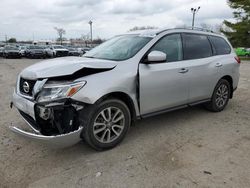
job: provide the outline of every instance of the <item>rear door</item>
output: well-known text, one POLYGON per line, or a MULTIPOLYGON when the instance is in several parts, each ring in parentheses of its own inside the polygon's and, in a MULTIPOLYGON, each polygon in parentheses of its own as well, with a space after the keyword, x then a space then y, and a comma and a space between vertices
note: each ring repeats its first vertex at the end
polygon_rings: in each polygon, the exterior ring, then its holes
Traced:
POLYGON ((184 57, 185 61, 188 65, 189 71, 189 92, 188 103, 197 102, 197 101, 209 99, 211 96, 215 86, 218 80, 218 69, 221 65, 217 62, 216 58, 213 54, 212 46, 209 40, 207 35, 196 34, 190 33, 183 34, 184 52, 184 57))
POLYGON ((229 75, 234 79, 233 83, 234 85, 234 89, 237 85, 239 76, 239 65, 240 64, 236 63, 235 58, 236 54, 233 51, 231 47, 227 41, 222 37, 218 36, 209 36, 209 40, 211 41, 213 48, 214 54, 216 57, 215 61, 216 61, 217 68, 219 73, 219 77, 218 79, 222 78, 224 76, 229 75))
POLYGON ((139 80, 140 86, 139 90, 140 98, 140 106, 141 114, 143 115, 169 108, 185 104, 187 103, 188 95, 188 82, 186 74, 188 72, 185 68, 186 64, 182 61, 183 57, 182 42, 180 34, 171 34, 163 37, 152 47, 148 53, 152 51, 159 51, 163 52, 167 54, 167 62, 157 63, 152 62, 149 64, 139 63, 139 80))

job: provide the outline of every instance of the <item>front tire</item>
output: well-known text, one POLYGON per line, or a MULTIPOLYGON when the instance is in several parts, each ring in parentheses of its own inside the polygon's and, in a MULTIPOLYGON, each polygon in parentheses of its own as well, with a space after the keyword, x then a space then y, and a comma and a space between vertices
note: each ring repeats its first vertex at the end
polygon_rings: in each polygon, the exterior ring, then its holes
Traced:
POLYGON ((227 105, 230 97, 231 91, 230 83, 226 80, 225 79, 221 79, 217 84, 214 90, 211 101, 204 106, 209 110, 213 112, 219 112, 223 110, 227 105))
POLYGON ((117 99, 107 99, 96 104, 88 106, 83 115, 84 128, 82 137, 83 136, 85 140, 90 146, 99 151, 104 150, 111 149, 117 145, 123 140, 127 133, 129 129, 131 122, 131 117, 129 109, 125 103, 117 99))

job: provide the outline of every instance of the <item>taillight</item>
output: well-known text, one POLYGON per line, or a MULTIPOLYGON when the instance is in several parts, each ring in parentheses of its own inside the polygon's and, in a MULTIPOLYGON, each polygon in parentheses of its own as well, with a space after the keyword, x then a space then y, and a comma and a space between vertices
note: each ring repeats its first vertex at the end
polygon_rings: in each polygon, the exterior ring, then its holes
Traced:
POLYGON ((239 65, 241 63, 241 59, 237 56, 236 55, 235 59, 239 65))

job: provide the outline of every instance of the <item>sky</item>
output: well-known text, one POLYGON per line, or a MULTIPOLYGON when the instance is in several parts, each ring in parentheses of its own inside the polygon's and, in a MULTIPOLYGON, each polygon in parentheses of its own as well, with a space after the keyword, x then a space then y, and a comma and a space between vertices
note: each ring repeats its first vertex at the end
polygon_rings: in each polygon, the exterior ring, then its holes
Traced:
POLYGON ((107 39, 115 35, 125 33, 135 26, 152 26, 160 28, 172 28, 185 25, 191 27, 192 16, 190 8, 202 7, 196 15, 195 25, 198 26, 202 23, 212 25, 221 24, 225 19, 231 21, 233 20, 232 10, 229 7, 226 0, 1 0, 0 7, 0 41, 5 39, 5 34, 9 38, 14 36, 18 40, 52 40, 57 38, 57 33, 54 27, 63 28, 66 30, 65 38, 79 38, 83 35, 89 35, 90 28, 88 23, 91 19, 93 23, 93 39, 98 37, 107 39))

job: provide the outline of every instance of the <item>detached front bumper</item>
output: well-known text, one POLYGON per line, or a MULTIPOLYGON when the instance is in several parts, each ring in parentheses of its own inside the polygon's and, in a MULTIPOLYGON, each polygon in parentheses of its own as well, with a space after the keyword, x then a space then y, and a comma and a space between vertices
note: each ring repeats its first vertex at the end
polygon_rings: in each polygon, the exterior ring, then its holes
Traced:
POLYGON ((12 100, 12 104, 19 110, 20 114, 29 127, 32 128, 33 132, 28 132, 21 129, 15 126, 9 126, 10 130, 19 135, 38 142, 46 144, 53 147, 67 147, 73 145, 77 143, 81 140, 81 134, 83 127, 79 126, 77 130, 70 132, 66 134, 61 134, 48 136, 42 135, 38 125, 36 123, 35 106, 35 102, 29 100, 19 95, 15 92, 13 94, 12 100))
POLYGON ((17 134, 28 138, 33 140, 53 147, 62 148, 71 146, 77 143, 81 140, 80 136, 82 131, 82 127, 81 127, 77 130, 73 132, 66 134, 54 136, 46 136, 39 134, 35 133, 31 133, 23 130, 19 128, 14 126, 10 126, 10 130, 17 134))

